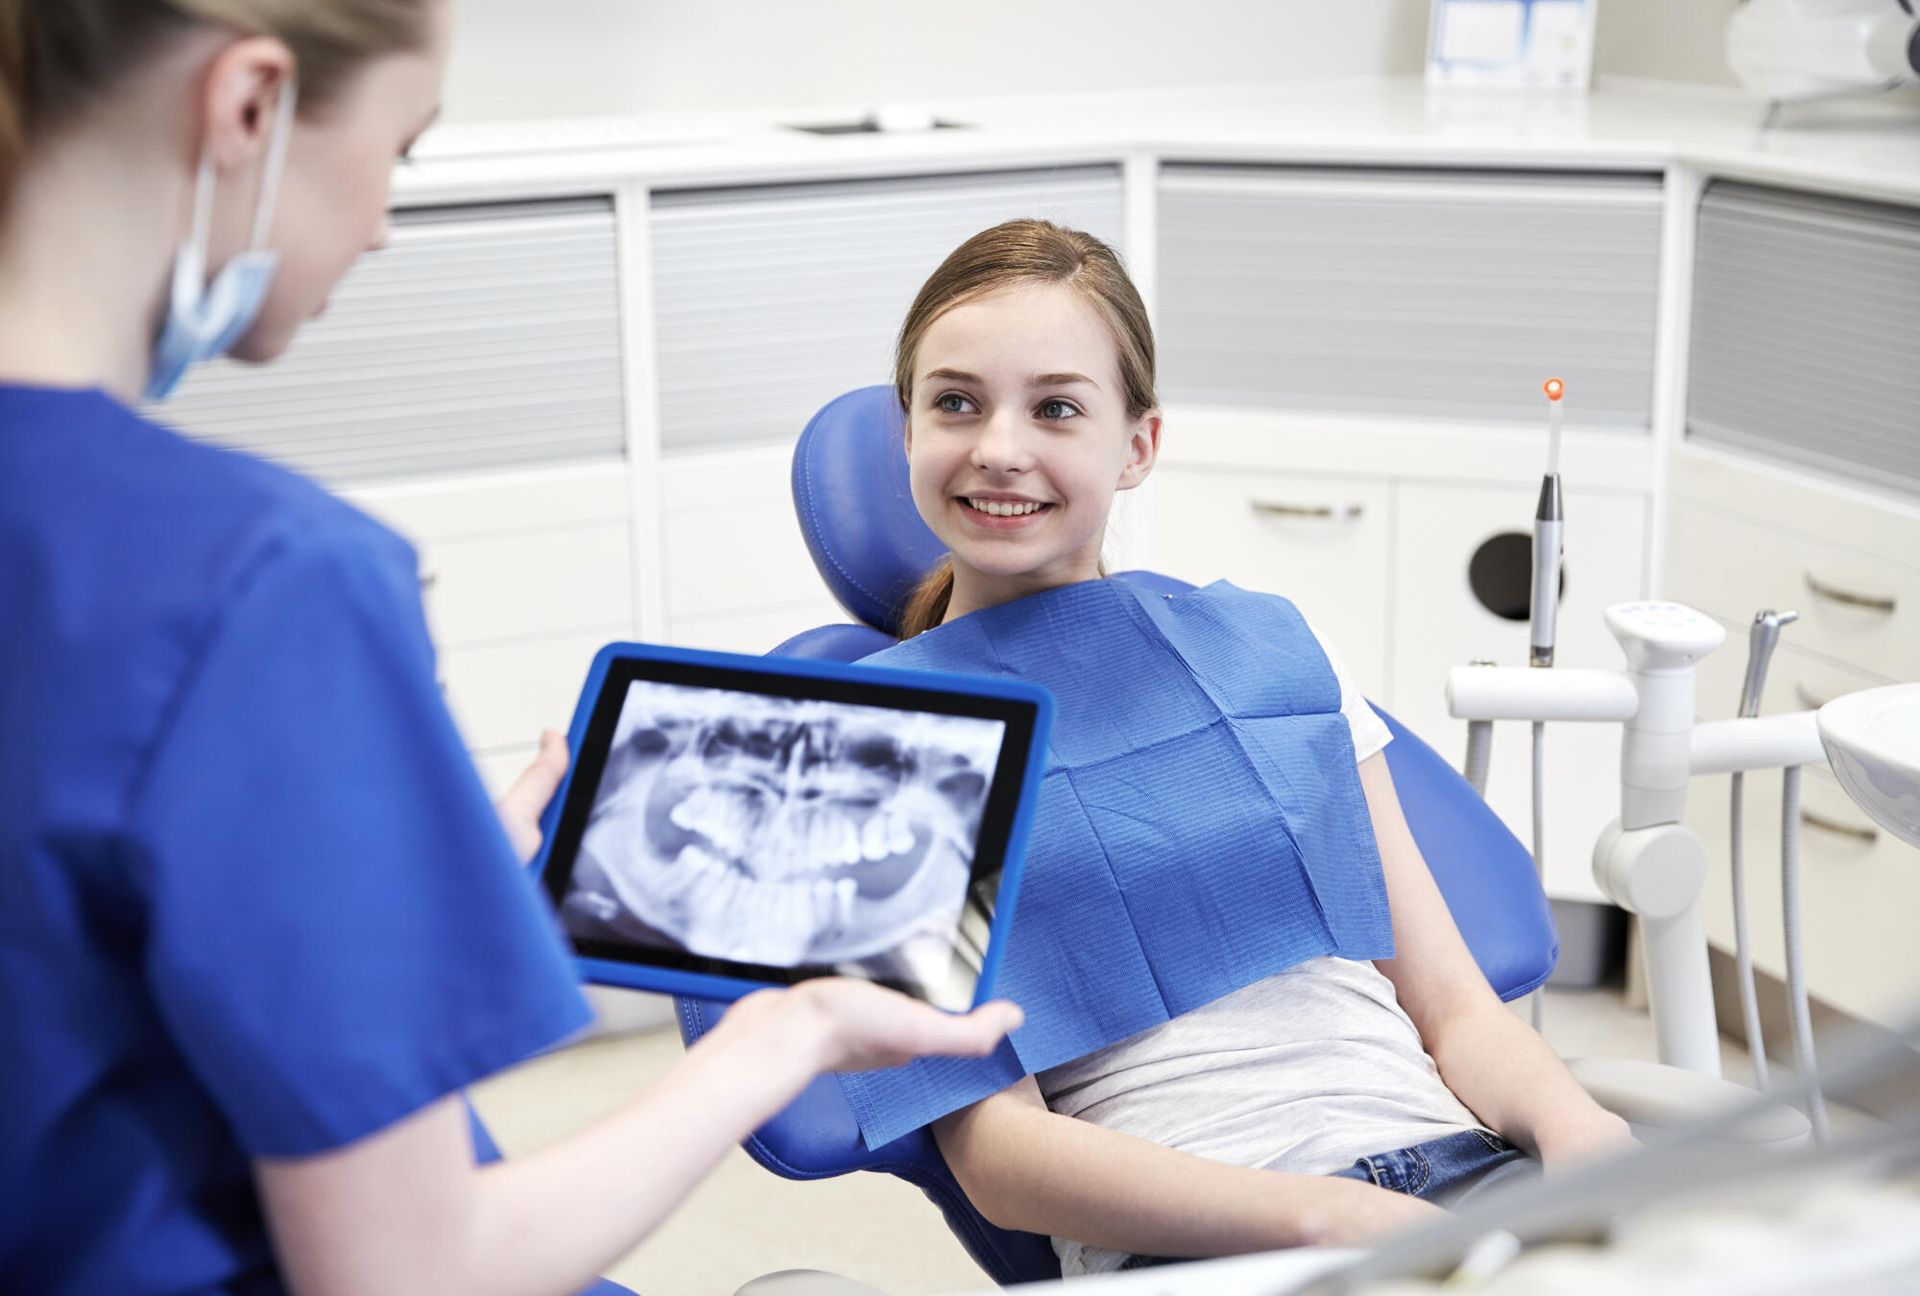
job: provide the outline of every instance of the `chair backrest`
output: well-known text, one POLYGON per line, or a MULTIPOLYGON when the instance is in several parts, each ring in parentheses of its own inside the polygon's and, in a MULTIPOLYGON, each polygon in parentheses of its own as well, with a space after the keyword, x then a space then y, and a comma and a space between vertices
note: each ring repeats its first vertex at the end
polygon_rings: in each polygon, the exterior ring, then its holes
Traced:
MULTIPOLYGON (((892 388, 873 386, 831 401, 805 428, 795 451, 792 487, 804 537, 826 584, 858 622, 810 629, 773 649, 774 654, 851 661, 890 646, 905 596, 945 550, 914 511, 908 487, 899 409, 892 388)), ((1508 1000, 1544 983, 1557 957, 1557 939, 1530 855, 1482 799, 1433 749, 1381 711, 1394 737, 1386 752, 1408 823, 1466 940, 1493 988, 1508 1000)), ((835 1078, 824 1076, 746 1142, 746 1150, 759 1164, 785 1177, 810 1180, 864 1169, 893 1174, 916 1185, 941 1209, 955 1235, 991 1278, 1002 1285, 1059 1277, 1058 1262, 1046 1237, 997 1228, 975 1212, 925 1129, 874 1150, 864 1147, 854 1114, 835 1078)), ((681 998, 677 1013, 683 1038, 691 1044, 718 1020, 724 1004, 681 998)), ((1149 572, 1125 572, 1118 578, 1164 594, 1190 589, 1186 582, 1149 572)))

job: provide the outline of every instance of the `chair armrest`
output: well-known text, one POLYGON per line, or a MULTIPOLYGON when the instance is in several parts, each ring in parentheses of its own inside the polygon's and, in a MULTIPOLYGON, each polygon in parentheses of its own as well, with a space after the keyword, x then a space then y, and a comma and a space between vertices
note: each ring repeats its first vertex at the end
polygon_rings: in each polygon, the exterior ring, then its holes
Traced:
MULTIPOLYGON (((1756 1103, 1760 1096, 1753 1090, 1733 1082, 1657 1063, 1614 1058, 1567 1059, 1566 1065, 1575 1079, 1601 1107, 1628 1121, 1638 1131, 1684 1132, 1731 1110, 1756 1103)), ((1776 1101, 1763 1105, 1725 1134, 1736 1142, 1790 1147, 1806 1142, 1812 1129, 1806 1116, 1792 1107, 1776 1101)))

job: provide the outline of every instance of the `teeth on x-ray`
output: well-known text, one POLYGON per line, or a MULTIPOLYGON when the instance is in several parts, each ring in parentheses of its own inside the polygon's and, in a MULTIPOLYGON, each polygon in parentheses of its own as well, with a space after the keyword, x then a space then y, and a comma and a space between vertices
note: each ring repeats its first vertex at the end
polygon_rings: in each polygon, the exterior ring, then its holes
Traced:
POLYGON ((697 954, 768 965, 839 964, 893 951, 919 938, 935 938, 942 949, 958 919, 970 876, 975 836, 1004 731, 1002 722, 640 682, 630 687, 582 847, 627 913, 697 954))

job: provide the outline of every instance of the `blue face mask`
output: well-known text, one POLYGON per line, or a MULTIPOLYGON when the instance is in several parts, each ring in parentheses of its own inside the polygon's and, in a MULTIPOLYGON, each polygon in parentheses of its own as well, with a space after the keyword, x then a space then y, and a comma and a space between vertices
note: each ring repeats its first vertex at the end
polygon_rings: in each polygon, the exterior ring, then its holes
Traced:
POLYGON ((224 354, 250 329, 265 301, 279 263, 279 254, 265 249, 289 140, 296 95, 291 81, 282 89, 270 137, 250 250, 231 259, 209 283, 207 261, 215 174, 209 152, 203 149, 197 177, 192 232, 175 256, 167 310, 156 341, 144 398, 150 401, 164 400, 174 392, 192 365, 224 354))

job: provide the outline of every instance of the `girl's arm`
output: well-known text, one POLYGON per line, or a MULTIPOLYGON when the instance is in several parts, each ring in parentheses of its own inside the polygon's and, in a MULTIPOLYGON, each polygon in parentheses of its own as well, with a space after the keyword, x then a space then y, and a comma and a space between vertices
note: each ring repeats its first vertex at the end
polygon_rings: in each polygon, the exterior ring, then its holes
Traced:
POLYGON ((465 1110, 450 1097, 344 1148, 309 1158, 256 1161, 255 1169, 283 1276, 296 1296, 376 1296, 441 1292, 475 1296, 559 1296, 579 1290, 662 1222, 732 1146, 781 1109, 820 1072, 894 1065, 922 1054, 984 1055, 1019 1021, 1018 1011, 1001 1002, 958 1018, 871 984, 825 979, 742 999, 654 1089, 582 1132, 531 1155, 475 1168, 465 1110))
POLYGON ((1396 954, 1376 965, 1389 978, 1447 1085, 1486 1125, 1537 1155, 1549 1169, 1576 1160, 1634 1146, 1625 1122, 1600 1108, 1581 1088, 1543 1039, 1498 999, 1472 957, 1409 830, 1384 755, 1376 754, 1360 764, 1360 774, 1384 868, 1396 954))
POLYGON ((934 1123, 938 1147, 975 1208, 998 1227, 1067 1238, 1107 1249, 1163 1257, 1204 1258, 1303 1245, 1365 1245, 1394 1229, 1427 1222, 1441 1213, 1430 1204, 1351 1179, 1281 1173, 1217 1163, 1050 1111, 1031 1076, 1006 1090, 934 1123))

